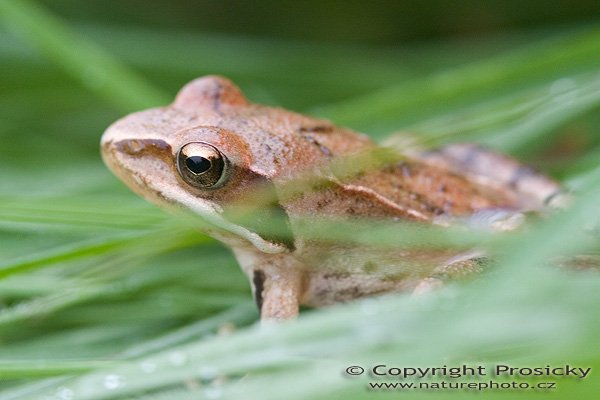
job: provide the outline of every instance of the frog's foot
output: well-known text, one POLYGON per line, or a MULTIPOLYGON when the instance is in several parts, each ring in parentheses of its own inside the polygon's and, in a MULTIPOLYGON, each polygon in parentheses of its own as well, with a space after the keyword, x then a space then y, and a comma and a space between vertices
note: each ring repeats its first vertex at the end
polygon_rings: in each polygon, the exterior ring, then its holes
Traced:
POLYGON ((420 296, 424 294, 429 293, 442 287, 445 282, 459 280, 471 277, 482 272, 485 267, 489 262, 488 258, 480 255, 473 255, 473 256, 452 261, 435 269, 430 276, 421 280, 414 288, 412 294, 414 296, 420 296))
POLYGON ((304 290, 305 276, 303 266, 287 253, 279 254, 268 254, 242 248, 234 248, 234 253, 238 261, 251 281, 252 290, 256 304, 260 313, 262 322, 294 319, 299 313, 300 299, 304 290))

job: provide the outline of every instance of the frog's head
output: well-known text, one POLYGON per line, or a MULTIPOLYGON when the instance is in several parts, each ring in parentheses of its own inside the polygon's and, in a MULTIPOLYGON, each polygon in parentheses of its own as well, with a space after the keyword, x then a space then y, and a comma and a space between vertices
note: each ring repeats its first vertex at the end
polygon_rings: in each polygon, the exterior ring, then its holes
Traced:
MULTIPOLYGON (((258 187, 268 189, 271 185, 272 171, 265 170, 258 161, 250 139, 257 140, 256 133, 250 137, 238 133, 249 129, 247 119, 237 117, 239 111, 251 107, 237 87, 224 78, 211 76, 192 81, 181 90, 172 105, 134 113, 116 122, 107 129, 101 140, 102 157, 111 170, 133 190, 145 198, 165 208, 188 210, 199 216, 208 226, 207 231, 221 240, 250 243, 262 252, 273 253, 288 251, 293 247, 290 235, 285 239, 275 237, 262 231, 259 224, 234 222, 223 213, 232 204, 236 204, 258 187)), ((282 207, 276 202, 270 204, 270 215, 275 211, 277 215, 287 217, 282 207)))

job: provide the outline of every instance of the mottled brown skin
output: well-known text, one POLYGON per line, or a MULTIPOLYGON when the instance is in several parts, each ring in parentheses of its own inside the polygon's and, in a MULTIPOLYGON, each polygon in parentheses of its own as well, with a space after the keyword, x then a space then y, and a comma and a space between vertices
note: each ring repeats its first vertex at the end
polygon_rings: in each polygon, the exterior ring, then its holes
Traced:
POLYGON ((298 232, 299 220, 307 218, 332 218, 402 220, 425 224, 447 225, 474 215, 487 221, 491 227, 511 229, 520 210, 540 210, 549 199, 554 198, 559 188, 554 182, 523 167, 513 160, 470 145, 454 145, 435 152, 413 153, 348 176, 339 176, 329 167, 333 161, 375 150, 376 146, 367 136, 286 110, 249 103, 235 85, 222 77, 208 76, 191 82, 180 91, 173 104, 132 114, 114 123, 102 136, 102 155, 110 169, 137 193, 163 207, 190 210, 207 222, 206 231, 230 247, 251 281, 263 319, 287 319, 297 315, 299 304, 319 306, 373 294, 401 290, 425 291, 439 284, 441 277, 460 275, 462 271, 478 270, 481 253, 476 251, 399 249, 376 249, 304 238, 298 232), (178 173, 176 157, 180 148, 190 142, 209 143, 229 159, 228 174, 218 188, 198 188, 191 185, 178 173), (293 238, 286 240, 271 236, 250 224, 237 224, 226 211, 261 192, 270 194, 269 209, 288 221, 293 238), (299 176, 310 176, 315 183, 290 192, 299 176), (494 210, 502 211, 507 218, 496 218, 494 210))

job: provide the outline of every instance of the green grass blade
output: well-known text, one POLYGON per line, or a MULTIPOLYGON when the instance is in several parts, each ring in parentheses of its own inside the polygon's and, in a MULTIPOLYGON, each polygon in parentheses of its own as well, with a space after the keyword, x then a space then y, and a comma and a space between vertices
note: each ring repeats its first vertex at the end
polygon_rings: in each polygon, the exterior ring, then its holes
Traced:
POLYGON ((525 86, 545 80, 555 79, 571 71, 579 71, 583 68, 596 71, 600 65, 600 30, 590 29, 581 33, 569 35, 559 40, 553 40, 548 43, 522 48, 514 52, 491 59, 446 71, 402 84, 392 86, 377 92, 344 102, 320 108, 318 113, 340 123, 367 130, 398 129, 404 123, 417 120, 425 115, 434 113, 468 102, 475 102, 486 96, 495 96, 517 86, 525 86))
POLYGON ((132 71, 94 44, 76 35, 54 17, 32 1, 26 0, 2 0, 0 4, 0 18, 13 30, 24 36, 31 43, 61 67, 82 85, 125 111, 135 110, 167 103, 170 99, 165 94, 145 81, 132 71))
POLYGON ((95 369, 107 367, 111 362, 91 361, 56 361, 46 362, 42 361, 0 360, 0 379, 29 378, 38 378, 74 374, 80 373, 95 369))

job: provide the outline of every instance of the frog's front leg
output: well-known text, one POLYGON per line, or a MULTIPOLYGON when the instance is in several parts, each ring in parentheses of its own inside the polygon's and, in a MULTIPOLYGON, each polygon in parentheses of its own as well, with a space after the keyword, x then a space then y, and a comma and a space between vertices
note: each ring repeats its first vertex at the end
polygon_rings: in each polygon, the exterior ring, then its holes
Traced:
POLYGON ((303 290, 304 272, 302 267, 290 254, 266 254, 253 251, 234 250, 237 260, 251 280, 253 294, 263 322, 274 320, 286 320, 295 318, 299 312, 299 305, 303 290))
POLYGON ((259 309, 262 321, 275 320, 285 320, 294 318, 298 315, 299 309, 299 300, 301 296, 302 286, 302 272, 292 269, 284 267, 268 265, 256 266, 252 274, 252 282, 254 297, 257 305, 259 309))

